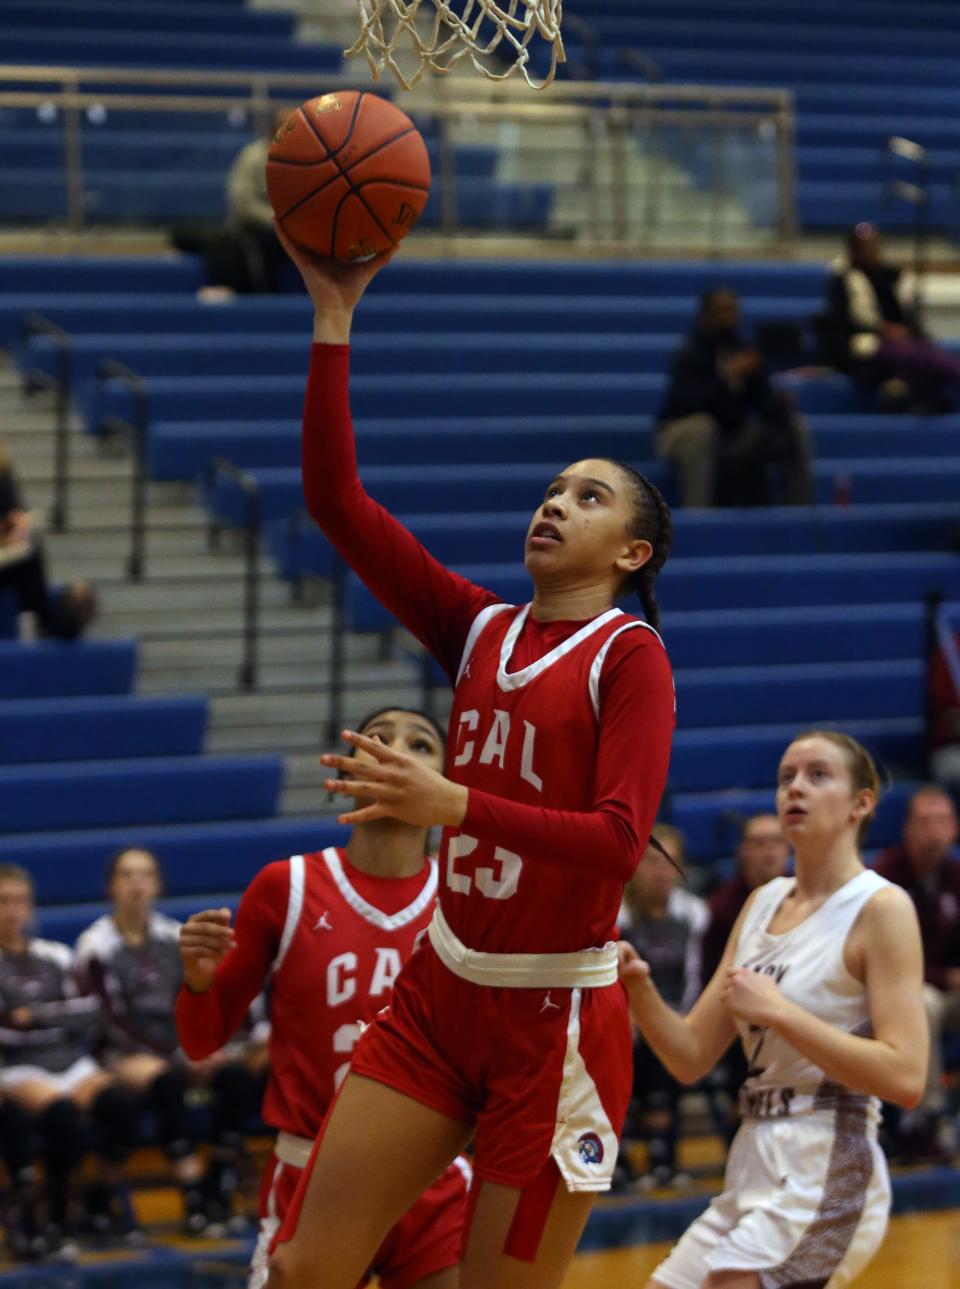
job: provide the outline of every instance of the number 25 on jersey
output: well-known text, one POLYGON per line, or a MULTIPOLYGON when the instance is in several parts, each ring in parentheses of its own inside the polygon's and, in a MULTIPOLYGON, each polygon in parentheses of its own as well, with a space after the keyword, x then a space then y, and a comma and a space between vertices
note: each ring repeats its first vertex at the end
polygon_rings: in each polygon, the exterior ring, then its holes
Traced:
POLYGON ((500 846, 495 847, 492 865, 476 864, 472 874, 458 869, 457 861, 469 858, 477 849, 479 844, 477 839, 465 834, 457 834, 449 839, 447 850, 446 875, 446 886, 453 892, 468 895, 475 886, 486 898, 505 900, 516 894, 523 862, 520 857, 500 846))

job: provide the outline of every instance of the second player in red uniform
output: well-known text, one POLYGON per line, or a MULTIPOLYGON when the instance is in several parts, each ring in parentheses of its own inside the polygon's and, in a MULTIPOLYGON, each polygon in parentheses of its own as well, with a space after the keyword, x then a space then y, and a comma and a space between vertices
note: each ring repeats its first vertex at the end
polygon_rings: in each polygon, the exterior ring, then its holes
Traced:
POLYGON ((446 776, 352 734, 348 740, 372 755, 363 766, 326 758, 346 779, 334 789, 372 801, 344 818, 362 823, 388 814, 420 825, 443 824, 439 905, 426 940, 401 973, 391 1001, 358 1043, 350 1073, 318 1143, 312 1175, 284 1229, 271 1268, 271 1287, 348 1289, 385 1230, 473 1134, 475 1142, 475 1209, 461 1273, 462 1289, 553 1289, 561 1283, 596 1193, 608 1188, 630 1087, 631 1050, 624 995, 616 980, 615 927, 622 891, 648 841, 666 777, 674 715, 670 667, 656 627, 653 581, 670 548, 670 513, 655 487, 629 467, 596 457, 571 464, 548 484, 525 538, 525 564, 535 586, 531 604, 516 607, 445 568, 364 491, 357 474, 348 396, 349 334, 353 309, 382 261, 361 267, 319 262, 288 244, 316 305, 315 340, 304 415, 303 472, 306 500, 319 526, 377 597, 439 660, 455 688, 446 776), (622 613, 614 603, 627 589, 639 592, 647 621, 622 613))
MULTIPOLYGON (((425 855, 426 831, 388 818, 356 827, 345 850, 331 849, 270 864, 258 874, 243 898, 232 930, 228 910, 208 910, 191 917, 180 932, 185 984, 177 1003, 177 1022, 183 1047, 193 1059, 202 1059, 223 1045, 240 1025, 252 1000, 267 986, 270 994, 271 1058, 263 1116, 280 1134, 261 1182, 261 1233, 252 1262, 249 1289, 266 1284, 268 1247, 288 1209, 322 1121, 349 1067, 351 1054, 363 1028, 388 1001, 394 981, 434 912, 438 868, 425 855)), ((455 1289, 469 1184, 469 1165, 461 1158, 454 1162, 396 1224, 371 1260, 383 1289, 455 1289)), ((443 765, 443 740, 431 721, 419 713, 394 708, 373 715, 362 726, 368 738, 438 769, 443 765)))

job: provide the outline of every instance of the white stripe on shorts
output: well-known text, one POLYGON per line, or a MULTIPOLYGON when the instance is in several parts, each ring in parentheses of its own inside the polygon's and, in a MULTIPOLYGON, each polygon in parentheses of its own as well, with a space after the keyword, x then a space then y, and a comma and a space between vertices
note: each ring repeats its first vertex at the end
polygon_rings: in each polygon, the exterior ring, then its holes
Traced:
POLYGON ((569 1192, 597 1192, 609 1189, 618 1149, 618 1138, 609 1121, 592 1078, 579 1051, 581 989, 572 989, 565 1056, 556 1114, 557 1125, 551 1148, 551 1152, 569 1192))

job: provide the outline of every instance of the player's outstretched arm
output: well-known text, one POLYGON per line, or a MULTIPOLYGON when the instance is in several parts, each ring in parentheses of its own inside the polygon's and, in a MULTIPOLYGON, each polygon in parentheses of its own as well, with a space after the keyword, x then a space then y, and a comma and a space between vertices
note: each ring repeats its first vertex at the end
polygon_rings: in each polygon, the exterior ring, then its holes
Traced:
POLYGON ((423 644, 453 678, 471 623, 482 608, 497 598, 442 566, 407 529, 366 493, 359 478, 349 396, 350 331, 354 310, 373 277, 390 259, 392 251, 359 266, 322 258, 294 245, 278 228, 278 236, 299 269, 315 307, 314 341, 303 416, 302 471, 304 494, 308 512, 338 552, 381 603, 423 644))
POLYGON ((315 308, 314 339, 316 343, 349 344, 353 312, 373 278, 391 260, 396 248, 361 263, 350 263, 322 257, 298 245, 289 238, 276 219, 273 225, 279 240, 299 271, 315 308))
POLYGON ((889 887, 875 894, 865 907, 848 940, 845 957, 855 956, 855 974, 865 982, 873 1038, 842 1032, 784 997, 771 977, 742 969, 729 971, 723 998, 731 1013, 748 1022, 773 1029, 837 1084, 911 1109, 918 1104, 924 1089, 928 1058, 928 1031, 922 999, 923 952, 915 908, 906 892, 889 887))

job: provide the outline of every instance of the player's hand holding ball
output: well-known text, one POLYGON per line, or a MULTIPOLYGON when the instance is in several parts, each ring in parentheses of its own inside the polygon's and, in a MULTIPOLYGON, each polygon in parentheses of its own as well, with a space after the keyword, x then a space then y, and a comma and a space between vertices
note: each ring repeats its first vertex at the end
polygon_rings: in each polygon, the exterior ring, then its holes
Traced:
POLYGON ((315 336, 333 343, 347 340, 342 328, 372 277, 384 265, 419 218, 430 194, 430 161, 423 138, 407 116, 387 100, 366 92, 343 91, 312 98, 293 111, 274 136, 266 168, 267 187, 279 239, 298 267, 316 307, 331 334, 315 336))
POLYGON ((723 993, 723 1003, 732 1016, 749 1024, 770 1027, 783 1005, 783 995, 771 976, 745 968, 740 967, 729 970, 723 993))
POLYGON ((204 992, 211 986, 220 963, 236 944, 229 908, 205 910, 191 916, 180 929, 179 946, 185 985, 193 992, 204 992))
POLYGON ((395 751, 379 741, 351 731, 344 731, 343 738, 357 750, 353 757, 325 753, 320 759, 324 766, 338 771, 346 777, 327 780, 324 786, 332 793, 356 798, 356 809, 337 818, 339 823, 358 824, 381 818, 392 818, 416 826, 459 826, 465 816, 468 793, 466 788, 450 780, 415 757, 395 751))
POLYGON ((396 251, 392 249, 362 263, 349 263, 321 256, 296 244, 284 231, 279 222, 274 221, 278 238, 299 271, 316 310, 315 340, 328 343, 346 343, 349 339, 353 311, 373 277, 392 257, 396 251))

